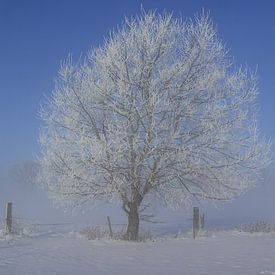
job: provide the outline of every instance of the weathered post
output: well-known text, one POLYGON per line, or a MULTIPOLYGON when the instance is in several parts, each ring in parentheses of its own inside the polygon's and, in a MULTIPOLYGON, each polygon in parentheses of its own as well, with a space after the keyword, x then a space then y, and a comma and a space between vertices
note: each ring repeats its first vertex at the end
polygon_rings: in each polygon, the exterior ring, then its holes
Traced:
POLYGON ((110 217, 108 215, 107 218, 109 229, 110 237, 113 238, 113 233, 111 225, 110 217))
POLYGON ((200 214, 200 228, 203 229, 205 224, 205 215, 204 212, 201 216, 200 214))
POLYGON ((6 205, 6 231, 9 235, 12 231, 12 203, 10 202, 9 201, 6 205))
POLYGON ((195 239, 197 237, 199 230, 200 225, 200 221, 199 208, 197 207, 193 207, 193 238, 195 239))

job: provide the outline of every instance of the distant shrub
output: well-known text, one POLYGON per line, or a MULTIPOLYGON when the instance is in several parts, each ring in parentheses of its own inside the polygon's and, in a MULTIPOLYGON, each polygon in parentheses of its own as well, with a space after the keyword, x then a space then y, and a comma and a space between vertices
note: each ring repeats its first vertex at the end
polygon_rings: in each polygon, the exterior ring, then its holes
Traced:
POLYGON ((271 224, 267 222, 262 221, 260 222, 252 223, 244 225, 243 224, 240 228, 240 231, 251 233, 266 233, 275 232, 275 225, 271 224))

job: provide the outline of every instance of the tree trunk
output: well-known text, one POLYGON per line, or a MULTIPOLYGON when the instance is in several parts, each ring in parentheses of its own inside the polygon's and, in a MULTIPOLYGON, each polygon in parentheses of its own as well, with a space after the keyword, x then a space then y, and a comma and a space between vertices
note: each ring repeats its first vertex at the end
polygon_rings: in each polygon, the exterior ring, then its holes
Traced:
POLYGON ((138 241, 139 223, 139 222, 138 203, 132 203, 129 210, 128 217, 127 235, 127 239, 131 241, 138 241))

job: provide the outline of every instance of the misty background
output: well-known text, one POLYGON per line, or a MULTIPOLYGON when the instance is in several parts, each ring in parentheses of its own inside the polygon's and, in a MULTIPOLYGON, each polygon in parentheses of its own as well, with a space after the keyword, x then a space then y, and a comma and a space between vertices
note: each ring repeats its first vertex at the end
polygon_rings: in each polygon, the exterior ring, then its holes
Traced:
MULTIPOLYGON (((219 36, 227 46, 237 65, 246 65, 253 70, 257 70, 259 78, 259 98, 260 112, 259 123, 263 136, 274 140, 275 136, 275 31, 275 2, 271 0, 263 1, 222 1, 216 0, 176 1, 113 1, 109 0, 95 1, 14 1, 0 1, 0 84, 0 222, 4 219, 5 203, 11 201, 14 205, 14 215, 19 218, 47 223, 63 222, 87 224, 105 224, 107 214, 116 223, 126 223, 126 218, 118 203, 108 204, 101 202, 94 206, 88 205, 72 212, 64 210, 53 204, 45 191, 23 178, 14 175, 16 165, 28 161, 36 160, 39 156, 39 147, 37 141, 41 124, 38 113, 41 104, 50 96, 61 61, 71 54, 75 60, 90 49, 103 43, 111 30, 122 23, 124 16, 131 16, 139 13, 142 5, 145 10, 152 10, 173 12, 174 16, 191 17, 202 10, 210 11, 211 17, 218 30, 219 36)), ((156 220, 182 224, 191 223, 191 206, 198 206, 206 213, 206 226, 230 226, 257 221, 265 221, 275 223, 275 166, 273 162, 267 171, 263 171, 263 180, 259 185, 231 203, 213 205, 208 203, 195 203, 188 208, 171 211, 155 205, 156 220)), ((273 145, 273 156, 275 150, 273 145)))

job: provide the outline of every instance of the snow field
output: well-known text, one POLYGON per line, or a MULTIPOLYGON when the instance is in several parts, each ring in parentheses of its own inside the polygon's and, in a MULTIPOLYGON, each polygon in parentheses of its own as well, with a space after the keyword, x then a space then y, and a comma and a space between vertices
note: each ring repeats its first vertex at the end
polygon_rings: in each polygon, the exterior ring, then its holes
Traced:
POLYGON ((242 233, 235 231, 209 233, 194 240, 188 236, 175 238, 165 237, 142 243, 134 243, 122 241, 114 241, 106 239, 96 240, 88 240, 78 233, 46 233, 31 237, 13 238, 8 238, 0 240, 0 275, 16 275, 20 274, 33 275, 75 275, 82 274, 105 275, 109 274, 122 275, 127 274, 171 275, 184 274, 188 275, 207 274, 228 274, 232 275, 239 274, 275 274, 275 233, 261 234, 242 233))

